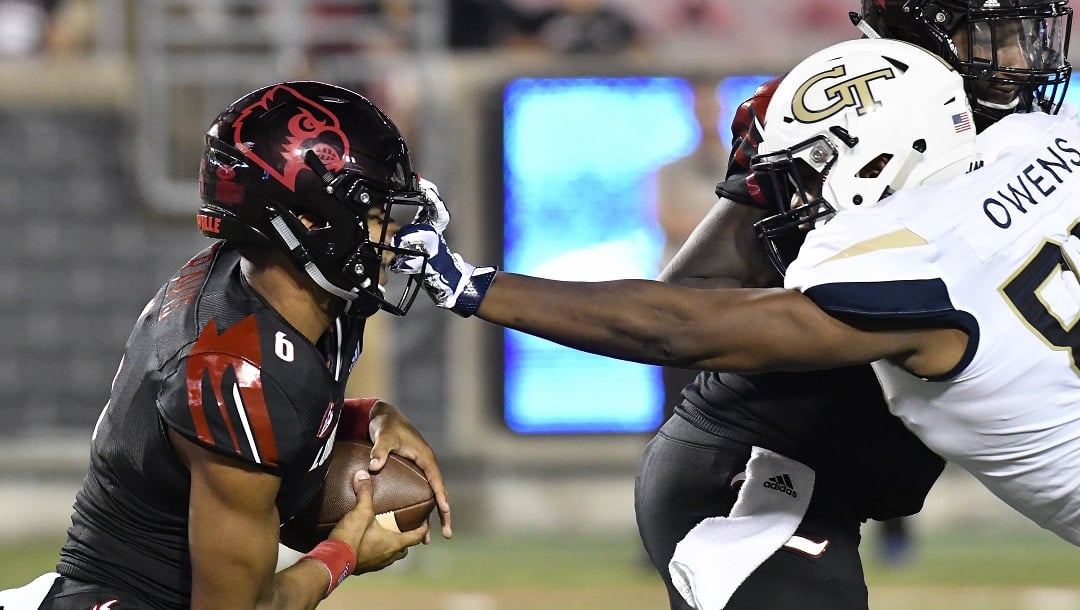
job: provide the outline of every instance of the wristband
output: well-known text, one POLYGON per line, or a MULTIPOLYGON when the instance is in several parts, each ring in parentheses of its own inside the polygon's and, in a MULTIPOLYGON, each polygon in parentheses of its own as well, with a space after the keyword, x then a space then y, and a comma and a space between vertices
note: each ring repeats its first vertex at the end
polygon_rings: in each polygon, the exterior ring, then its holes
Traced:
POLYGON ((483 267, 475 269, 467 281, 463 290, 450 310, 462 317, 469 317, 476 313, 498 270, 496 267, 483 267))
POLYGON ((365 398, 349 398, 345 399, 341 412, 336 438, 347 440, 369 439, 370 414, 375 404, 383 399, 376 397, 367 397, 365 398))
POLYGON ((356 560, 356 555, 351 546, 340 539, 330 538, 315 546, 311 551, 301 557, 300 561, 311 559, 321 562, 330 574, 330 581, 324 599, 352 573, 356 560))

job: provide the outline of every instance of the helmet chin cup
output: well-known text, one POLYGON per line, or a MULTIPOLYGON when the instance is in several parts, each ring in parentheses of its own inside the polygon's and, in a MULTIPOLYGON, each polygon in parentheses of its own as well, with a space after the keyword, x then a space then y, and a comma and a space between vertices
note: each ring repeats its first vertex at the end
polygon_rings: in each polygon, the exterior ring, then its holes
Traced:
POLYGON ((375 248, 378 254, 376 260, 380 261, 398 256, 414 258, 420 257, 423 261, 419 274, 391 274, 390 280, 394 284, 392 292, 387 291, 385 286, 376 281, 373 287, 374 293, 369 292, 381 309, 395 315, 404 315, 411 307, 422 288, 422 279, 426 270, 430 256, 427 252, 418 249, 398 247, 381 243, 375 248))

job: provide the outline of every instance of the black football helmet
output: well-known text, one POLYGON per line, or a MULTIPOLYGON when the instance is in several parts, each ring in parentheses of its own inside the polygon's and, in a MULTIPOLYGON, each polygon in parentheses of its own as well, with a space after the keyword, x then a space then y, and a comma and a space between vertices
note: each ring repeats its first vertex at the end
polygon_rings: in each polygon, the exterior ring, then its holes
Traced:
POLYGON ((321 82, 295 81, 258 88, 232 103, 215 119, 206 133, 200 172, 201 205, 197 217, 200 230, 206 236, 240 244, 267 245, 282 250, 325 291, 345 300, 352 315, 369 315, 380 309, 402 316, 412 304, 419 285, 410 282, 395 303, 386 300, 379 282, 383 254, 398 250, 384 243, 394 204, 418 205, 424 200, 404 140, 393 122, 367 98, 349 90, 321 82), (370 235, 368 220, 381 221, 382 235, 370 235), (310 229, 299 219, 304 213, 318 218, 318 223, 310 229))
POLYGON ((1071 67, 1066 58, 1071 28, 1072 12, 1067 0, 862 0, 862 15, 867 24, 883 37, 903 40, 920 46, 942 57, 956 68, 966 79, 968 95, 980 130, 1010 113, 1040 111, 1056 114, 1063 100, 1071 73, 1071 67))

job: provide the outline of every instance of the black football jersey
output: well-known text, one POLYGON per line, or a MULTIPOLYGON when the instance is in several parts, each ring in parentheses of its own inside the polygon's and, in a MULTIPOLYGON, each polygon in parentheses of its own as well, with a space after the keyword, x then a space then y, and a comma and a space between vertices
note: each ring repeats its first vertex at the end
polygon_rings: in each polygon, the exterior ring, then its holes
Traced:
POLYGON ((187 527, 190 477, 168 441, 168 427, 207 449, 255 466, 282 478, 276 505, 284 522, 313 498, 325 475, 348 375, 359 354, 363 321, 340 316, 315 346, 271 308, 242 278, 238 252, 219 242, 189 261, 158 292, 139 316, 112 384, 110 396, 92 435, 90 468, 77 495, 70 529, 57 568, 59 574, 86 581, 111 585, 138 595, 148 607, 183 608, 189 607, 191 574, 187 527))
POLYGON ((683 392, 683 400, 675 411, 705 429, 750 445, 759 445, 798 460, 816 470, 815 492, 844 494, 863 519, 886 519, 916 513, 944 467, 944 462, 890 414, 871 366, 861 366, 822 371, 799 373, 728 374, 703 371, 683 392))

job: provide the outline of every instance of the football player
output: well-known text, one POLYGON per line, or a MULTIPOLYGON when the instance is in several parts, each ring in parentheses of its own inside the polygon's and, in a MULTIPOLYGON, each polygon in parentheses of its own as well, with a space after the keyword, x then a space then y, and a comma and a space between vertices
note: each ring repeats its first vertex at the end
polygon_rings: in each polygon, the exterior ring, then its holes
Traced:
MULTIPOLYGON (((1080 262, 1076 207, 1068 205, 1080 181, 1079 128, 1072 118, 1057 119, 1042 113, 1012 117, 989 130, 979 144, 992 167, 963 176, 980 165, 962 76, 936 56, 898 41, 865 40, 839 44, 804 61, 782 81, 765 121, 763 153, 755 164, 757 195, 786 210, 784 215, 762 225, 764 239, 781 262, 791 243, 809 235, 786 279, 788 289, 701 290, 639 280, 591 283, 558 282, 473 267, 449 251, 437 230, 413 224, 398 232, 398 243, 438 252, 424 272, 429 294, 443 307, 594 353, 649 363, 737 371, 801 371, 871 363, 884 380, 888 405, 932 450, 968 469, 998 496, 1042 526, 1080 545, 1080 491, 1071 483, 1080 449, 1080 415, 1069 408, 1080 391, 1068 323, 1080 310, 1080 280, 1071 261, 1080 262)), ((813 470, 781 454, 755 445, 745 470, 729 480, 742 488, 728 518, 707 518, 678 545, 672 565, 677 590, 697 607, 723 608, 755 565, 783 546, 809 554, 828 551, 821 541, 796 534, 809 511, 806 493, 818 493, 813 470), (764 508, 770 517, 750 527, 744 516, 762 514, 764 508)), ((800 600, 779 595, 783 607, 825 607, 818 596, 800 600)), ((1060 13, 1041 28, 1043 34, 1068 23, 1069 13, 1060 13)), ((421 268, 405 257, 395 267, 415 274, 421 268)), ((788 574, 777 572, 773 588, 788 589, 788 574)), ((1048 61, 1064 62, 1062 44, 1048 61)))
MULTIPOLYGON (((641 537, 667 587, 672 610, 690 608, 672 583, 668 567, 678 542, 699 522, 721 510, 727 515, 738 496, 730 482, 741 476, 752 445, 766 447, 813 467, 817 479, 808 509, 793 541, 765 560, 738 588, 727 607, 732 610, 762 608, 796 608, 865 609, 869 604, 858 550, 860 524, 867 519, 886 520, 917 512, 944 464, 889 413, 870 367, 851 367, 829 371, 752 374, 706 372, 684 390, 682 403, 644 451, 636 480, 636 513, 641 537), (800 538, 829 543, 820 554, 809 555, 793 547, 800 538)), ((978 130, 1013 112, 1057 111, 1071 70, 1064 56, 1069 10, 1066 1, 1038 1, 990 5, 983 2, 952 1, 864 0, 860 18, 867 35, 904 39, 943 56, 963 74, 978 130)), ((750 226, 773 212, 753 199, 746 185, 750 159, 760 139, 760 124, 779 79, 772 80, 741 106, 732 126, 733 143, 727 178, 716 187, 720 200, 659 279, 692 287, 777 286, 780 280, 757 247, 750 226)))
POLYGON ((429 536, 428 525, 406 533, 387 530, 372 521, 371 480, 361 473, 354 482, 359 502, 323 541, 292 565, 276 573, 280 525, 308 504, 322 485, 335 437, 372 435, 372 470, 380 468, 390 450, 413 459, 424 471, 435 492, 445 537, 451 536, 449 507, 442 477, 431 447, 396 407, 379 399, 344 399, 346 382, 358 356, 366 318, 381 309, 403 316, 412 299, 388 300, 382 292, 390 237, 398 226, 390 215, 397 203, 415 205, 432 189, 413 172, 406 144, 391 120, 366 98, 349 90, 318 82, 286 82, 254 90, 225 108, 206 132, 200 172, 199 230, 217 241, 180 268, 154 295, 137 320, 92 437, 90 469, 76 497, 72 522, 56 571, 2 597, 10 607, 68 610, 92 608, 313 608, 350 574, 377 570, 392 564, 429 536))
POLYGON ((1066 0, 863 0, 862 14, 870 35, 905 40, 927 49, 945 59, 964 76, 977 128, 981 129, 1012 113, 1040 111, 1055 114, 1061 106, 1071 74, 1071 67, 1065 59, 1071 28, 1071 11, 1066 0))

